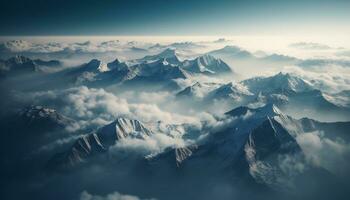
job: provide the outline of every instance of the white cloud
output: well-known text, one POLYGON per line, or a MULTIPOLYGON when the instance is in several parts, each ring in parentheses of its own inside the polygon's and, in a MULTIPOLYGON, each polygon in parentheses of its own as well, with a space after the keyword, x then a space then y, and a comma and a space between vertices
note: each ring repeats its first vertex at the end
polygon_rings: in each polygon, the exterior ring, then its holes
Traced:
POLYGON ((146 156, 151 155, 155 155, 161 152, 167 148, 170 147, 183 147, 185 146, 185 142, 182 138, 172 137, 171 136, 160 133, 154 133, 153 135, 149 136, 146 137, 142 139, 136 138, 126 138, 117 142, 114 146, 110 149, 111 155, 116 155, 116 158, 120 158, 125 156, 127 155, 128 156, 130 152, 132 152, 146 156), (129 152, 126 155, 125 152, 129 152))
POLYGON ((93 42, 91 41, 70 43, 66 42, 39 42, 41 43, 27 41, 23 40, 13 40, 9 41, 1 43, 1 50, 8 52, 17 53, 48 53, 65 52, 70 53, 68 52, 87 53, 100 53, 113 52, 125 50, 133 47, 142 48, 146 48, 151 47, 152 43, 137 42, 131 41, 124 41, 114 40, 102 42, 93 42))
MULTIPOLYGON (((80 200, 142 200, 141 198, 140 198, 136 196, 124 194, 120 194, 119 192, 115 192, 108 194, 105 196, 94 195, 87 192, 88 191, 83 191, 80 196, 80 200)), ((148 199, 143 199, 143 200, 147 200, 148 199)), ((154 200, 153 197, 152 199, 154 200)), ((150 198, 149 200, 151 200, 150 198)))
POLYGON ((296 139, 305 154, 307 161, 315 166, 322 167, 336 174, 346 174, 350 166, 349 160, 350 156, 350 145, 343 140, 339 138, 335 139, 326 138, 322 132, 314 131, 316 132, 311 132, 305 133, 298 135, 296 139))
MULTIPOLYGON (((90 89, 84 86, 57 91, 37 92, 30 95, 34 102, 39 105, 42 104, 47 104, 58 108, 63 114, 79 121, 82 126, 89 125, 102 126, 118 117, 127 117, 133 119, 137 119, 143 122, 153 122, 162 121, 171 124, 192 123, 199 124, 198 120, 193 116, 189 116, 161 110, 155 103, 129 103, 126 99, 118 97, 102 89, 90 89)), ((163 95, 151 94, 151 98, 162 98, 163 95)), ((143 94, 144 98, 146 98, 147 94, 143 94)))
POLYGON ((23 52, 42 53, 49 53, 61 51, 64 49, 64 45, 60 43, 53 42, 45 43, 34 43, 22 40, 11 40, 13 41, 8 41, 1 44, 1 50, 16 53, 23 52))
POLYGON ((342 57, 342 56, 346 57, 350 57, 350 50, 343 50, 335 53, 337 54, 335 55, 342 57))
POLYGON ((344 90, 350 90, 350 67, 345 67, 333 65, 328 65, 326 66, 304 67, 293 66, 289 66, 285 67, 280 71, 293 74, 299 76, 310 83, 316 88, 322 91, 333 93, 338 92, 344 90))
POLYGON ((310 50, 326 50, 331 49, 333 48, 329 46, 324 44, 311 42, 300 42, 296 43, 293 43, 289 45, 289 47, 301 49, 310 50))
POLYGON ((174 100, 174 96, 170 93, 166 91, 152 92, 140 92, 132 91, 128 91, 121 94, 121 95, 130 102, 134 102, 151 103, 157 103, 155 104, 163 103, 167 102, 168 103, 174 100))

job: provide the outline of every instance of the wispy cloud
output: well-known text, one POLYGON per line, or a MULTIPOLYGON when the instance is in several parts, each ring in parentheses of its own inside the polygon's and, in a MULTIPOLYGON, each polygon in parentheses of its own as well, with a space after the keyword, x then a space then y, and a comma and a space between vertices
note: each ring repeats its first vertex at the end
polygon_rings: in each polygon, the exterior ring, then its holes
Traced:
POLYGON ((290 47, 299 49, 310 50, 327 50, 332 49, 334 48, 325 44, 310 42, 299 42, 297 43, 293 43, 288 46, 290 47))

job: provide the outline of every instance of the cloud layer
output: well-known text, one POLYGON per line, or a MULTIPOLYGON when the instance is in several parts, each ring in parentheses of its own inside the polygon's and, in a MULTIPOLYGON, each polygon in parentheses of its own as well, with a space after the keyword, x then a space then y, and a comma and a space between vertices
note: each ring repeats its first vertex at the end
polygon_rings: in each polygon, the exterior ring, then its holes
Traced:
POLYGON ((340 138, 332 139, 325 137, 323 133, 318 131, 313 131, 315 132, 310 132, 299 135, 296 139, 306 156, 307 161, 314 166, 322 167, 340 176, 346 174, 350 166, 350 161, 349 163, 350 155, 350 147, 348 143, 340 138))
POLYGON ((119 192, 115 192, 108 194, 105 196, 94 195, 87 192, 88 191, 83 191, 80 196, 80 200, 156 200, 154 199, 142 199, 136 196, 132 195, 120 194, 119 192))
POLYGON ((284 67, 281 71, 288 73, 294 74, 298 76, 312 84, 316 88, 326 92, 334 93, 339 92, 343 90, 350 90, 350 68, 336 65, 327 65, 325 66, 303 67, 294 66, 290 66, 284 67))
MULTIPOLYGON (((51 105, 59 109, 64 114, 79 121, 81 125, 90 124, 100 126, 104 125, 112 121, 118 117, 127 117, 133 119, 137 119, 143 122, 153 122, 162 121, 167 123, 176 124, 188 122, 189 123, 194 123, 198 122, 195 117, 182 115, 161 110, 155 103, 129 103, 126 99, 118 97, 111 93, 107 92, 103 89, 90 89, 84 86, 57 91, 34 92, 30 96, 36 104, 51 105)), ((161 98, 154 94, 147 94, 156 98, 161 98)), ((143 98, 148 96, 145 94, 141 94, 143 98)))

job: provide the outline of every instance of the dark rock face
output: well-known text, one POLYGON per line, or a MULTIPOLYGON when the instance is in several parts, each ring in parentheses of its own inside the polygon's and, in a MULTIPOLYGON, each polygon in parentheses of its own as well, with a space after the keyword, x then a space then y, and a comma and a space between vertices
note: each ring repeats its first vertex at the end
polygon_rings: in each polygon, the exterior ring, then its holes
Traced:
POLYGON ((26 108, 21 110, 18 114, 18 120, 19 121, 15 122, 21 124, 18 126, 22 127, 29 128, 33 131, 38 131, 40 132, 49 129, 53 130, 56 129, 63 128, 69 125, 74 122, 74 121, 58 113, 56 110, 39 106, 30 106, 26 108))

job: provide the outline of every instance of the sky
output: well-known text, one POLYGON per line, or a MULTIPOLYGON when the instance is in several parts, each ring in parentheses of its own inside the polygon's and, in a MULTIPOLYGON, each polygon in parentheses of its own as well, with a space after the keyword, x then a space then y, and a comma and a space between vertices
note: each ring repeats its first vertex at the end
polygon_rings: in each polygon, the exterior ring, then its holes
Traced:
POLYGON ((276 0, 156 0, 72 0, 68 1, 60 0, 0 0, 0 35, 4 36, 25 35, 33 36, 38 35, 146 35, 278 35, 336 35, 350 35, 350 0, 296 0, 290 1, 276 0))

